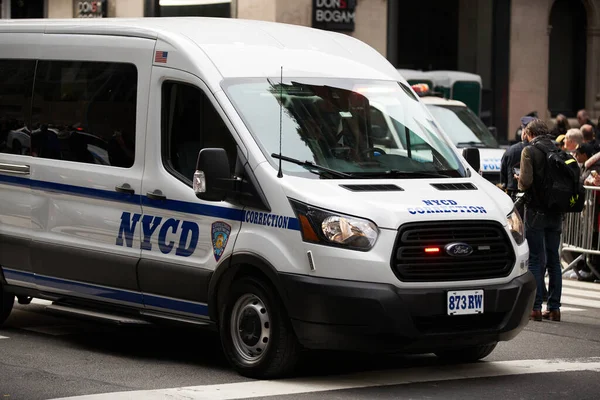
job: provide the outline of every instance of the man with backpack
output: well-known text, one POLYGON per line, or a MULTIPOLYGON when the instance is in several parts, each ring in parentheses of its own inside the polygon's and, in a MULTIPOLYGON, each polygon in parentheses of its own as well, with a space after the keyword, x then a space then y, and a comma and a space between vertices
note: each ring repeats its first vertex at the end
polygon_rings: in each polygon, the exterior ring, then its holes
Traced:
POLYGON ((519 180, 519 190, 524 191, 526 195, 525 221, 526 233, 530 251, 529 268, 536 279, 538 288, 530 319, 537 321, 544 319, 560 322, 560 314, 562 283, 562 275, 559 251, 563 212, 582 211, 584 194, 583 187, 579 181, 580 171, 576 160, 569 154, 557 148, 549 135, 549 129, 543 121, 536 119, 526 124, 525 135, 530 144, 523 151, 521 156, 519 180), (542 296, 544 289, 544 278, 542 261, 544 252, 549 279, 547 310, 542 313, 542 296))

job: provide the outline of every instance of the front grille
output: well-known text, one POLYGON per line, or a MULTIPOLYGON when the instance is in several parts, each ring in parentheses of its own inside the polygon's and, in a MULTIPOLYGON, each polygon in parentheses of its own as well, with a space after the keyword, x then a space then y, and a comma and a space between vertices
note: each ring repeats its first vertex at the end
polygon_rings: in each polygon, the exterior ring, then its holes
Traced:
POLYGON ((453 281, 485 279, 504 277, 509 274, 515 261, 515 257, 510 240, 503 227, 498 223, 490 221, 441 221, 439 222, 413 223, 403 225, 399 230, 395 245, 391 263, 393 271, 401 281, 408 282, 453 281), (473 249, 473 253, 467 256, 450 256, 445 250, 445 246, 451 243, 466 243, 473 249), (425 249, 430 247, 437 247, 441 250, 437 253, 426 253, 425 249))

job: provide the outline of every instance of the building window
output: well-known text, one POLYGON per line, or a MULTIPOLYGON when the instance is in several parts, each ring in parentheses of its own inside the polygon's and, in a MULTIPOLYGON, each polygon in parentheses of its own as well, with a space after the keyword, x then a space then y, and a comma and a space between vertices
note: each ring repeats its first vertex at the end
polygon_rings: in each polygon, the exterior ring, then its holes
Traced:
POLYGON ((568 117, 575 117, 578 110, 585 107, 585 95, 587 52, 586 22, 587 18, 584 6, 580 0, 556 0, 553 5, 550 17, 550 42, 548 96, 548 107, 553 117, 559 114, 563 114, 568 117))
POLYGON ((11 2, 10 11, 10 18, 14 19, 35 18, 44 18, 44 4, 45 0, 2 0, 11 2))

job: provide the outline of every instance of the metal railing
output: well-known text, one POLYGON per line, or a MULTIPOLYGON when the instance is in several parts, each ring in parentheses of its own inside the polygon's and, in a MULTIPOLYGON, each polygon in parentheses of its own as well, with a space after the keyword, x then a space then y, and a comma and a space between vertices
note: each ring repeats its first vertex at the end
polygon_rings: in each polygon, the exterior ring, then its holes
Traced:
MULTIPOLYGON (((589 262, 587 255, 600 255, 600 242, 598 239, 600 206, 597 201, 600 201, 600 187, 590 186, 585 186, 586 192, 584 210, 580 213, 566 213, 563 222, 561 256, 566 252, 578 253, 579 255, 563 270, 563 274, 570 270, 582 260, 587 263, 587 265, 597 278, 600 279, 600 274, 596 267, 589 262)), ((573 270, 579 275, 576 269, 573 270)))

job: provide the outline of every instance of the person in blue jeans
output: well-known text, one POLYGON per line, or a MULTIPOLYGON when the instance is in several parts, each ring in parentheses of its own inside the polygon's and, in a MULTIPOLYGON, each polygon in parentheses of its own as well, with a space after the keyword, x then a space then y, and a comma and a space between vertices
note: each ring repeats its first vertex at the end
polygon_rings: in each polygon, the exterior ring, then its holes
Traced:
POLYGON ((549 193, 544 193, 543 184, 546 166, 545 153, 535 146, 538 142, 540 147, 553 148, 555 143, 548 136, 549 130, 546 124, 538 119, 532 119, 526 122, 525 134, 531 145, 524 149, 521 156, 521 168, 518 176, 519 190, 526 192, 527 198, 525 209, 525 228, 530 252, 529 261, 529 268, 537 281, 537 292, 530 318, 535 321, 546 319, 554 321, 560 321, 560 315, 562 284, 562 273, 560 263, 559 249, 562 224, 562 214, 549 211, 545 209, 543 199, 549 193), (547 310, 542 313, 543 294, 545 289, 543 261, 544 257, 549 280, 547 310))

